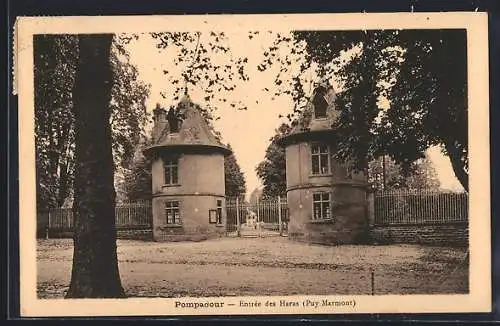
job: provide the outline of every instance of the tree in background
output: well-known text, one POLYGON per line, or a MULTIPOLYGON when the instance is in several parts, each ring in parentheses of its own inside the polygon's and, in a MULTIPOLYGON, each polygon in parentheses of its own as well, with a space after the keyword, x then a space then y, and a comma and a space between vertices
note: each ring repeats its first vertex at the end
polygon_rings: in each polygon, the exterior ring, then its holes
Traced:
POLYGON ((152 197, 152 185, 151 162, 147 157, 143 155, 142 150, 151 143, 151 137, 145 137, 138 145, 129 166, 124 172, 123 189, 126 199, 130 201, 150 200, 152 197))
POLYGON ((432 163, 426 156, 425 158, 418 160, 414 163, 414 168, 412 172, 406 180, 406 188, 412 190, 438 190, 440 187, 440 183, 437 172, 432 163))
POLYGON ((258 187, 251 192, 249 199, 249 203, 252 205, 256 205, 257 201, 261 200, 263 196, 262 193, 263 193, 262 188, 258 187))
MULTIPOLYGON (((404 170, 388 157, 385 158, 385 189, 384 186, 384 166, 383 158, 381 157, 370 162, 368 166, 368 180, 374 190, 395 190, 399 189, 414 190, 437 190, 440 186, 437 174, 430 160, 426 157, 413 162, 410 168, 404 170)), ((275 131, 276 133, 270 140, 271 142, 267 149, 264 161, 260 162, 256 169, 257 174, 262 181, 264 186, 262 193, 258 196, 269 197, 283 196, 286 195, 286 167, 285 150, 275 143, 278 139, 286 135, 290 132, 290 128, 288 124, 284 123, 275 131)))
MULTIPOLYGON (((74 35, 37 35, 34 39, 35 115, 35 130, 37 189, 37 208, 42 209, 61 207, 71 196, 73 191, 75 139, 75 118, 73 110, 74 101, 72 91, 75 79, 79 55, 78 38, 74 35)), ((134 153, 135 146, 143 132, 147 117, 145 105, 145 101, 149 93, 149 86, 139 80, 137 68, 130 64, 128 55, 121 45, 120 40, 115 38, 113 44, 110 58, 115 80, 112 87, 110 105, 113 152, 115 168, 127 166, 134 153)))
POLYGON ((257 165, 256 170, 258 176, 261 180, 264 186, 262 194, 265 197, 273 197, 286 195, 286 172, 285 149, 276 144, 276 141, 290 132, 291 128, 288 124, 284 123, 275 131, 275 135, 269 140, 271 142, 266 150, 264 160, 257 165))
POLYGON ((72 186, 74 163, 74 115, 72 109, 73 103, 71 91, 73 86, 78 57, 78 42, 77 38, 63 35, 59 36, 47 35, 36 35, 34 39, 34 47, 35 121, 36 170, 37 178, 37 207, 41 209, 61 206, 70 194, 72 186))
POLYGON ((75 140, 74 197, 73 211, 74 221, 74 248, 71 281, 65 298, 115 298, 124 297, 124 291, 122 287, 119 273, 116 246, 115 211, 114 169, 112 144, 111 111, 110 103, 114 77, 111 62, 111 47, 113 38, 112 34, 97 35, 78 35, 78 47, 79 51, 72 97, 74 104, 72 108, 75 124, 74 128, 75 140))
MULTIPOLYGON (((117 147, 113 148, 113 124, 111 120, 113 116, 112 108, 118 101, 113 100, 113 82, 119 78, 113 71, 112 35, 95 35, 78 35, 78 59, 76 64, 74 82, 68 82, 61 88, 62 92, 72 92, 70 108, 74 118, 74 194, 73 213, 75 225, 74 232, 74 252, 70 286, 66 298, 124 297, 124 293, 119 276, 116 247, 115 206, 116 194, 113 179, 114 167, 113 152, 117 147)), ((45 98, 41 88, 42 96, 38 99, 45 104, 53 102, 45 98)), ((44 114, 37 122, 39 126, 45 126, 44 114)), ((214 84, 223 83, 215 72, 214 84)), ((43 59, 52 53, 49 49, 41 58, 43 67, 43 59)), ((54 136, 53 129, 48 129, 49 138, 54 136)), ((47 105, 49 117, 54 107, 47 105)), ((42 87, 52 87, 49 81, 42 87)), ((122 44, 118 44, 118 50, 123 49, 122 44)), ((126 125, 135 125, 127 120, 126 125)), ((69 64, 63 60, 62 66, 69 64)), ((238 72, 243 79, 244 73, 238 72)), ((213 74, 207 77, 207 79, 213 78, 213 74)), ((47 145, 42 140, 41 146, 47 145)), ((40 168, 37 175, 42 175, 40 168)), ((37 137, 43 138, 38 132, 37 137)), ((127 153, 134 153, 132 149, 127 153)), ((130 41, 124 38, 125 42, 130 41)))
POLYGON ((384 163, 384 158, 381 157, 369 163, 368 174, 368 180, 372 188, 373 189, 378 191, 407 190, 438 190, 440 185, 436 171, 431 162, 427 157, 418 160, 414 162, 410 170, 405 173, 392 159, 386 157, 384 163))
MULTIPOLYGON (((225 187, 226 197, 235 197, 244 198, 246 191, 246 182, 243 174, 234 154, 232 153, 224 158, 225 187)), ((230 144, 227 144, 227 147, 232 150, 230 144)))
POLYGON ((425 151, 432 146, 439 146, 444 154, 449 158, 455 175, 467 192, 468 187, 467 110, 467 71, 466 30, 372 30, 350 31, 295 31, 290 36, 278 34, 275 43, 264 53, 265 59, 257 68, 263 72, 276 63, 280 68, 275 80, 274 96, 282 94, 290 95, 294 99, 296 106, 290 118, 299 113, 311 90, 306 88, 319 79, 337 80, 342 90, 338 95, 336 104, 341 114, 336 129, 338 150, 335 154, 339 159, 353 161, 357 169, 366 169, 369 162, 384 154, 391 158, 404 170, 410 169, 413 162, 424 157, 425 151))

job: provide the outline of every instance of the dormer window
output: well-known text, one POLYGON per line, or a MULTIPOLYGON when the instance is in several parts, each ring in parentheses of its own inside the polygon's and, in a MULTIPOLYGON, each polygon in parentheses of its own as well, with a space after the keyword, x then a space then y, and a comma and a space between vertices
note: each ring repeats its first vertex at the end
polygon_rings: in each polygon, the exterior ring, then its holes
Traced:
POLYGON ((316 90, 312 103, 314 107, 314 118, 317 119, 326 118, 327 114, 327 111, 328 103, 325 97, 326 95, 326 89, 321 86, 316 89, 316 90))
POLYGON ((170 131, 172 133, 178 133, 180 128, 180 122, 178 117, 173 108, 171 108, 168 112, 167 116, 167 120, 169 125, 170 131))

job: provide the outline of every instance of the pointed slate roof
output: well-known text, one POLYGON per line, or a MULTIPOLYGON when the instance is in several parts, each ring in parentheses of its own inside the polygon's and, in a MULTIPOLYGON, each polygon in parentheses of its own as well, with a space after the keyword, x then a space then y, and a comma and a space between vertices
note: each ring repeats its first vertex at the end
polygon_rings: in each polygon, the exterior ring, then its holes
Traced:
POLYGON ((163 123, 157 121, 155 126, 156 130, 153 133, 153 145, 145 149, 145 153, 160 149, 185 147, 196 148, 202 148, 210 150, 214 152, 221 152, 225 155, 231 154, 231 150, 222 144, 217 138, 205 119, 202 114, 201 107, 193 102, 187 94, 180 101, 177 106, 176 111, 178 119, 178 130, 172 130, 168 120, 164 120, 163 123))

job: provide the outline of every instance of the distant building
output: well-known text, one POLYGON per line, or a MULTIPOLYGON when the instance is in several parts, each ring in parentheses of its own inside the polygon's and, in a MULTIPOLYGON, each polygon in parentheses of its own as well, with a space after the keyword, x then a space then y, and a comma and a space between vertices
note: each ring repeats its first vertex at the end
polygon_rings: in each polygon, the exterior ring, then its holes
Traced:
POLYGON ((335 108, 335 99, 336 95, 332 87, 327 84, 322 84, 315 89, 309 102, 289 134, 279 140, 279 144, 285 147, 286 157, 287 200, 289 211, 289 217, 288 234, 289 238, 313 243, 337 244, 346 243, 356 243, 359 237, 367 228, 366 200, 367 180, 365 173, 353 171, 346 162, 339 162, 332 157, 336 148, 335 131, 332 127, 338 118, 339 112, 335 108))
POLYGON ((193 103, 187 95, 179 103, 176 108, 171 108, 168 112, 158 105, 154 111, 153 145, 144 150, 144 154, 152 158, 152 185, 153 237, 155 241, 203 240, 224 235, 226 230, 225 182, 224 177, 224 157, 232 152, 219 142, 203 116, 200 107, 193 103))

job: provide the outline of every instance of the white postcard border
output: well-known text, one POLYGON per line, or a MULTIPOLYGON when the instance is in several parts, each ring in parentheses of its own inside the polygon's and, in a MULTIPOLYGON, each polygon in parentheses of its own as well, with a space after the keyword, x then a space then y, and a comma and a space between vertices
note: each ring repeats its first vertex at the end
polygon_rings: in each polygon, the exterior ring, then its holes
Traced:
POLYGON ((491 312, 491 268, 490 201, 488 56, 487 13, 455 13, 325 14, 161 16, 67 17, 23 17, 18 19, 16 26, 16 66, 14 72, 19 93, 19 146, 20 286, 21 316, 60 316, 211 315, 377 313, 491 312), (33 35, 51 33, 136 33, 158 31, 221 30, 314 30, 396 29, 414 29, 467 28, 468 59, 469 121, 470 221, 469 225, 470 253, 470 293, 465 295, 392 295, 358 296, 353 295, 333 296, 239 297, 162 299, 144 299, 134 298, 113 300, 109 299, 37 299, 36 288, 36 221, 34 115, 33 35), (340 302, 354 302, 354 304, 313 308, 304 305, 305 300, 328 300, 340 302), (224 302, 223 307, 175 307, 176 302, 211 303, 224 302), (303 305, 299 307, 274 307, 265 306, 266 301, 296 301, 303 305), (260 307, 238 307, 239 300, 262 302, 260 307))

